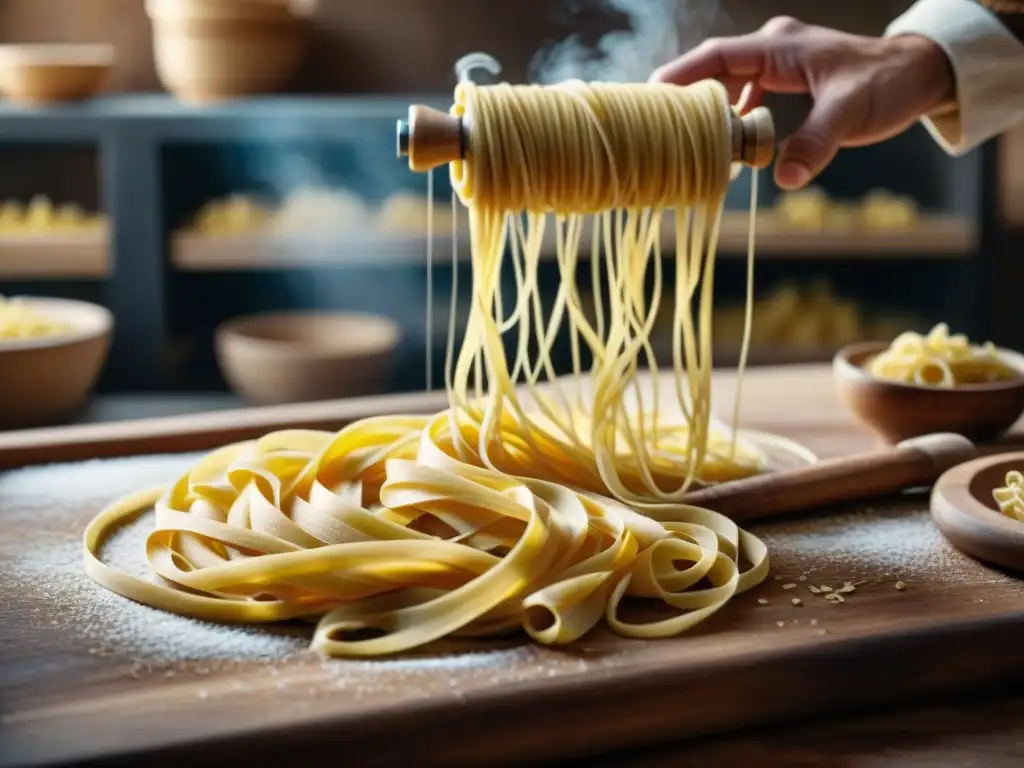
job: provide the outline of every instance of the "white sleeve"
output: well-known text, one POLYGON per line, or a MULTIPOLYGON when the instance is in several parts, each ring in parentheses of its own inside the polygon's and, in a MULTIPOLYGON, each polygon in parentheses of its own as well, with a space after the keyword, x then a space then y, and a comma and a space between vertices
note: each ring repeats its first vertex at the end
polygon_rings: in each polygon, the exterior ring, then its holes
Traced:
POLYGON ((919 0, 907 12, 890 24, 885 33, 886 37, 908 34, 916 34, 930 39, 943 49, 950 60, 956 81, 956 107, 925 117, 924 123, 938 143, 951 155, 962 155, 990 138, 1006 131, 1024 119, 1024 44, 988 10, 972 0, 919 0))

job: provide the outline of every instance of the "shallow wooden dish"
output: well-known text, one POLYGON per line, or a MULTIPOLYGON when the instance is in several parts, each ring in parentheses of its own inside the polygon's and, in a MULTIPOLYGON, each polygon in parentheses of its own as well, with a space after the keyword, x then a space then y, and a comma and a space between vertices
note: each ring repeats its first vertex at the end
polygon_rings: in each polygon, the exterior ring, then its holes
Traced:
POLYGON ((383 316, 346 313, 290 312, 253 315, 228 321, 217 329, 215 340, 217 357, 221 370, 231 387, 254 402, 268 404, 332 399, 380 392, 388 382, 393 354, 401 336, 397 323, 383 316))
POLYGON ((1000 513, 992 495, 993 490, 1004 485, 1006 473, 1013 469, 1024 470, 1024 451, 984 457, 956 466, 942 475, 933 488, 930 507, 933 520, 943 534, 957 549, 983 562, 1017 571, 1024 571, 1024 523, 1000 513))
POLYGON ((115 49, 112 45, 90 44, 0 45, 0 91, 6 98, 29 104, 39 104, 86 99, 96 95, 101 89, 115 62, 115 49))
POLYGON ((1001 348, 997 349, 1004 362, 1021 373, 1020 378, 1011 381, 966 385, 952 389, 908 384, 882 380, 873 377, 862 367, 870 358, 888 347, 886 342, 866 342, 848 346, 839 351, 833 359, 833 373, 840 398, 858 420, 891 444, 933 432, 955 432, 977 442, 990 442, 1011 427, 1024 411, 1024 355, 1001 348))
POLYGON ((56 423, 70 416, 85 403, 97 380, 107 357, 114 318, 106 308, 82 301, 36 297, 18 297, 40 313, 71 326, 71 332, 34 339, 0 339, 0 428, 26 427, 56 423))

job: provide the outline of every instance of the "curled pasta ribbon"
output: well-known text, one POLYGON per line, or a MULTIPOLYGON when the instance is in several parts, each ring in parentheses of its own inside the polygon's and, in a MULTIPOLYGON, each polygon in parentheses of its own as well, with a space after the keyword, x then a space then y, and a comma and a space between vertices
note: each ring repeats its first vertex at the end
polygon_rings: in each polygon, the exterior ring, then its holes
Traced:
POLYGON ((86 572, 105 587, 125 597, 178 614, 211 621, 263 622, 302 617, 319 618, 312 647, 332 656, 369 656, 398 653, 446 636, 486 636, 523 629, 541 644, 563 644, 579 639, 604 617, 613 631, 629 637, 662 637, 682 633, 722 607, 732 596, 763 581, 769 569, 764 543, 715 512, 683 505, 660 505, 641 513, 605 496, 463 463, 454 454, 447 413, 432 417, 382 416, 358 422, 338 432, 283 431, 214 451, 164 490, 146 492, 112 505, 91 522, 84 535, 86 572), (142 579, 105 564, 98 557, 103 542, 112 531, 155 501, 156 524, 146 543, 146 556, 158 582, 142 579), (656 599, 676 609, 679 615, 647 623, 626 620, 619 609, 627 597, 656 599))
POLYGON ((1024 476, 1020 471, 1012 470, 1006 474, 1004 487, 998 487, 993 490, 993 498, 1001 513, 1011 518, 1024 522, 1024 476))
POLYGON ((887 349, 872 359, 867 366, 869 373, 878 378, 916 385, 950 388, 963 385, 1012 379, 1020 375, 1001 359, 995 346, 989 342, 979 346, 971 344, 963 333, 950 335, 948 325, 940 322, 925 336, 912 332, 906 332, 898 336, 887 349))

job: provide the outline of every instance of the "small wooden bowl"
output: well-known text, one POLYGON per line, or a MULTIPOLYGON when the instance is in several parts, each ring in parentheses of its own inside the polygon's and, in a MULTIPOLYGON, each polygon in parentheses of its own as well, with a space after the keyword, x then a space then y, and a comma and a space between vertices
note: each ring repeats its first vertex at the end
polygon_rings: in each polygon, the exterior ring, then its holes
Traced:
POLYGON ((0 45, 0 91, 6 98, 28 104, 41 104, 85 99, 95 96, 101 89, 115 61, 115 49, 112 45, 88 44, 55 44, 51 45, 0 45))
POLYGON ((1011 470, 1024 470, 1024 451, 984 457, 957 466, 944 473, 934 486, 931 497, 931 514, 936 525, 951 544, 962 552, 986 563, 1024 572, 1024 523, 1002 514, 992 497, 993 490, 1004 485, 1006 473, 1011 470))
POLYGON ((322 400, 381 392, 389 382, 392 357, 400 338, 399 326, 389 318, 373 315, 342 313, 295 312, 254 315, 228 321, 217 329, 215 339, 217 357, 222 372, 232 388, 254 402, 268 404, 322 400))
POLYGON ((146 0, 146 11, 152 23, 155 67, 158 77, 165 88, 184 101, 198 104, 256 94, 274 92, 286 83, 297 70, 305 50, 308 28, 307 19, 294 11, 290 4, 239 0, 146 0))
POLYGON ((81 301, 36 297, 19 297, 39 313, 71 326, 70 332, 34 339, 0 339, 0 425, 4 428, 22 428, 56 423, 71 416, 84 404, 95 385, 107 357, 114 318, 104 307, 81 301))
POLYGON ((945 388, 907 384, 875 378, 863 367, 871 357, 885 350, 889 344, 882 342, 867 342, 848 346, 838 352, 833 361, 833 372, 840 397, 857 419, 892 444, 914 437, 935 432, 951 432, 960 434, 976 442, 990 442, 1012 426, 1024 411, 1024 355, 1001 348, 997 351, 1005 363, 1021 374, 1020 378, 1009 381, 966 385, 953 388, 945 388))

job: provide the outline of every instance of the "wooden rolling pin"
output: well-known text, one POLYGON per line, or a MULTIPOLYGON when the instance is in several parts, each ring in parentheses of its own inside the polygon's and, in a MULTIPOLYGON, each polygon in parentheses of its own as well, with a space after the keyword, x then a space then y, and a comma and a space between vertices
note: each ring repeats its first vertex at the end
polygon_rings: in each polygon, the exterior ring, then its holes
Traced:
POLYGON ((874 451, 826 460, 800 468, 767 473, 702 489, 686 496, 686 503, 713 509, 737 521, 752 520, 844 502, 891 494, 910 488, 929 487, 948 469, 976 457, 977 450, 971 441, 955 433, 937 433, 907 440, 897 445, 874 451))
MULTIPOLYGON (((467 120, 424 105, 414 105, 409 108, 408 120, 398 120, 397 129, 398 157, 408 157, 410 170, 421 172, 464 158, 468 145, 472 140, 472 132, 467 120)), ((774 156, 775 134, 773 118, 770 111, 762 105, 741 116, 733 110, 731 125, 733 160, 755 168, 763 168, 770 164, 774 156)))

